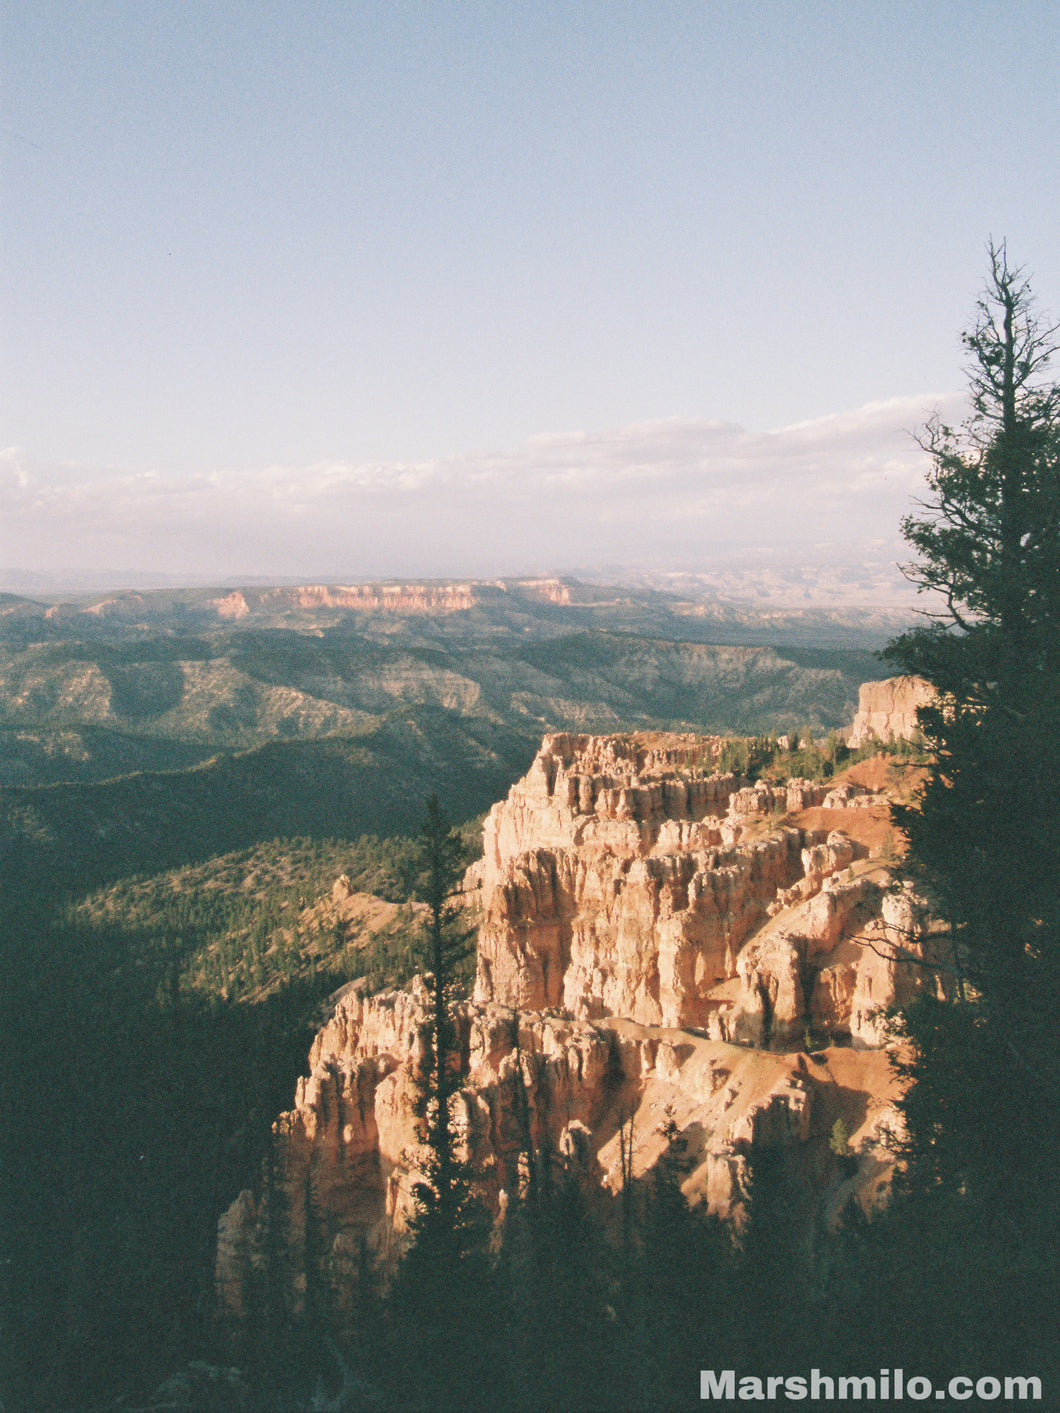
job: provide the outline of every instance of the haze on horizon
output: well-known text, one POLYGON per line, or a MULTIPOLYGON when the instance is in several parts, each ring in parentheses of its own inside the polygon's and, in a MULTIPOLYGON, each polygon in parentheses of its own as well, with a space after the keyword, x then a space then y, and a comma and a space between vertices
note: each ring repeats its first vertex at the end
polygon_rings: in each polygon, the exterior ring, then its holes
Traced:
POLYGON ((1022 3, 764 3, 724 7, 678 0, 623 4, 442 0, 429 6, 236 0, 211 8, 132 0, 93 5, 7 0, 2 21, 2 346, 0 350, 0 587, 16 573, 335 579, 517 574, 613 563, 660 569, 890 563, 903 556, 897 525, 922 486, 923 457, 910 436, 936 406, 959 419, 964 378, 959 340, 982 284, 987 237, 1005 238, 1047 308, 1060 304, 1060 195, 1041 170, 1058 132, 1060 35, 1051 7, 1022 3))

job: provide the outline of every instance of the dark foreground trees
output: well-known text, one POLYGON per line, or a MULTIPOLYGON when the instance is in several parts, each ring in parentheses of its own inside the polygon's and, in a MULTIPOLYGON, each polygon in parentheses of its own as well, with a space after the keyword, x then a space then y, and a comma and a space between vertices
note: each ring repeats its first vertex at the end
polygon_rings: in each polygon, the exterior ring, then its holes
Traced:
POLYGON ((415 1271, 430 1287, 425 1293, 434 1298, 434 1282, 443 1277, 475 1247, 478 1225, 470 1191, 470 1176, 467 1164, 458 1157, 459 1138, 454 1103, 462 1080, 454 1010, 459 991, 457 970, 471 948, 471 935, 457 900, 466 856, 461 839, 443 815, 436 795, 428 800, 421 835, 423 856, 422 893, 429 910, 425 958, 430 969, 424 977, 431 1005, 419 1114, 429 1155, 423 1180, 416 1185, 417 1211, 412 1224, 413 1248, 404 1270, 408 1280, 415 1271))

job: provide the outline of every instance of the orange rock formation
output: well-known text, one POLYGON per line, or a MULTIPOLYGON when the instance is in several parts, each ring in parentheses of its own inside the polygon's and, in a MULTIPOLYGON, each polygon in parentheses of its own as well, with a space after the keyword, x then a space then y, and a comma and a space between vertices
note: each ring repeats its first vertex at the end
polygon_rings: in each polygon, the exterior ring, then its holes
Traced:
MULTIPOLYGON (((945 971, 932 969, 915 901, 892 887, 887 868, 861 840, 878 838, 887 798, 852 783, 764 785, 710 772, 713 742, 688 736, 598 737, 547 736, 530 770, 486 820, 484 859, 469 873, 468 890, 481 908, 476 992, 458 1016, 463 1073, 459 1112, 464 1146, 496 1214, 522 1183, 520 1155, 546 1146, 576 1168, 599 1203, 621 1187, 619 1128, 632 1115, 634 1181, 649 1171, 665 1149, 660 1127, 667 1113, 678 1124, 688 1163, 687 1197, 738 1220, 746 1198, 747 1160, 756 1145, 782 1146, 818 1214, 832 1218, 851 1197, 870 1208, 886 1195, 892 1159, 885 1138, 898 1124, 881 1011, 926 986, 941 992, 945 971), (827 1137, 840 1117, 851 1136, 858 1171, 847 1176, 831 1157, 827 1137), (804 1054, 808 1036, 823 1049, 804 1054)), ((276 1122, 272 1187, 241 1195, 220 1222, 217 1267, 219 1306, 232 1319, 246 1313, 282 1223, 283 1267, 294 1309, 305 1299, 306 1277, 330 1284, 337 1310, 347 1301, 363 1255, 384 1264, 400 1249, 422 1153, 414 1103, 425 1048, 426 996, 422 985, 365 998, 353 982, 333 999, 333 1014, 317 1037, 292 1110, 276 1122)))

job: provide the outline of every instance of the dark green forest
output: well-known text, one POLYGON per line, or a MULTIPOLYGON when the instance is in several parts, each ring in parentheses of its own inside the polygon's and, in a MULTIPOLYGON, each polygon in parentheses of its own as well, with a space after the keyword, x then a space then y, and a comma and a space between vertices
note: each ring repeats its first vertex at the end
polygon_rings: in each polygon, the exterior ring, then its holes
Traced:
POLYGON ((375 986, 401 984, 423 963, 419 935, 410 911, 385 938, 371 938, 298 926, 301 909, 344 872, 353 886, 401 901, 415 892, 419 863, 412 839, 366 836, 357 841, 279 840, 199 865, 124 881, 92 895, 49 898, 7 876, 0 939, 2 975, 2 1257, 4 1407, 102 1407, 130 1389, 144 1396, 174 1367, 211 1349, 212 1263, 217 1216, 240 1187, 258 1184, 272 1120, 292 1099, 323 999, 352 975, 367 974, 375 986))

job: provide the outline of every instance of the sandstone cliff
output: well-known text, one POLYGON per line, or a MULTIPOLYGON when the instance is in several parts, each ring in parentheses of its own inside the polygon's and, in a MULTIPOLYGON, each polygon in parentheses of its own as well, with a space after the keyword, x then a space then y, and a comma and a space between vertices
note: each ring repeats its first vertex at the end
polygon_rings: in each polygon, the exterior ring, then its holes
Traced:
POLYGON ((894 932, 884 914, 889 871, 868 855, 866 824, 887 817, 888 800, 850 783, 829 787, 802 780, 752 786, 732 775, 708 774, 712 743, 692 738, 600 738, 560 735, 547 737, 528 774, 486 820, 484 857, 468 881, 480 888, 481 910, 475 999, 520 1008, 558 1007, 581 1019, 622 1016, 647 1025, 705 1028, 718 1039, 757 1043, 797 1041, 807 1029, 864 1045, 878 1044, 879 1024, 872 1011, 888 1004, 913 962, 901 961, 886 986, 876 975, 894 932), (800 823, 812 809, 814 828, 800 823))
MULTIPOLYGON (((557 1164, 577 1171, 599 1204, 622 1189, 619 1128, 632 1132, 632 1178, 646 1176, 666 1149, 661 1124, 670 1115, 681 1132, 687 1197, 724 1217, 739 1220, 746 1202, 749 1158, 755 1146, 781 1147, 812 1200, 820 1190, 837 1210, 851 1197, 870 1208, 885 1196, 890 1164, 884 1141, 897 1126, 894 1086, 883 1051, 830 1050, 815 1056, 771 1053, 708 1038, 704 1034, 613 1019, 591 1022, 468 1002, 458 1017, 465 1075, 459 1103, 464 1152, 479 1170, 481 1191, 499 1217, 524 1178, 526 1151, 551 1152, 557 1164), (856 1176, 841 1178, 829 1154, 828 1135, 841 1118, 859 1157, 856 1176)), ((338 1314, 350 1309, 362 1264, 383 1265, 400 1248, 422 1152, 413 1103, 424 1047, 427 996, 417 987, 364 999, 352 991, 343 996, 312 1048, 310 1076, 299 1082, 294 1108, 274 1125, 273 1176, 258 1196, 245 1191, 219 1221, 216 1284, 220 1310, 229 1322, 252 1316, 269 1283, 278 1279, 293 1314, 303 1311, 310 1282, 338 1314)))
POLYGON ((884 743, 892 737, 910 739, 917 731, 916 712, 918 708, 927 704, 934 698, 934 687, 922 678, 914 676, 901 676, 862 684, 859 691, 859 706, 848 741, 851 748, 858 748, 874 738, 884 743))
MULTIPOLYGON (((932 967, 915 901, 893 888, 877 847, 886 828, 887 798, 850 782, 824 786, 803 780, 758 785, 711 770, 716 741, 686 736, 600 737, 547 736, 530 770, 486 820, 484 856, 466 882, 481 914, 475 994, 459 1015, 462 1140, 497 1218, 524 1181, 527 1153, 549 1152, 578 1171, 599 1204, 621 1188, 620 1125, 632 1123, 634 1181, 648 1173, 664 1151, 662 1120, 672 1114, 685 1151, 688 1198, 737 1221, 745 1203, 748 1159, 757 1146, 782 1146, 811 1206, 827 1219, 852 1198, 868 1208, 885 1197, 892 1162, 886 1136, 898 1125, 881 1011, 926 986, 941 992, 946 971, 932 967), (837 1164, 827 1141, 840 1118, 857 1155, 853 1173, 837 1164)), ((291 1111, 277 1119, 270 1175, 259 1194, 243 1193, 220 1223, 217 1268, 219 1307, 232 1319, 248 1313, 272 1262, 295 1312, 312 1284, 342 1310, 364 1261, 385 1266, 400 1247, 422 1154, 414 1103, 423 1058, 427 1015, 423 986, 365 998, 353 982, 334 998, 332 1015, 318 1035, 291 1111)))

